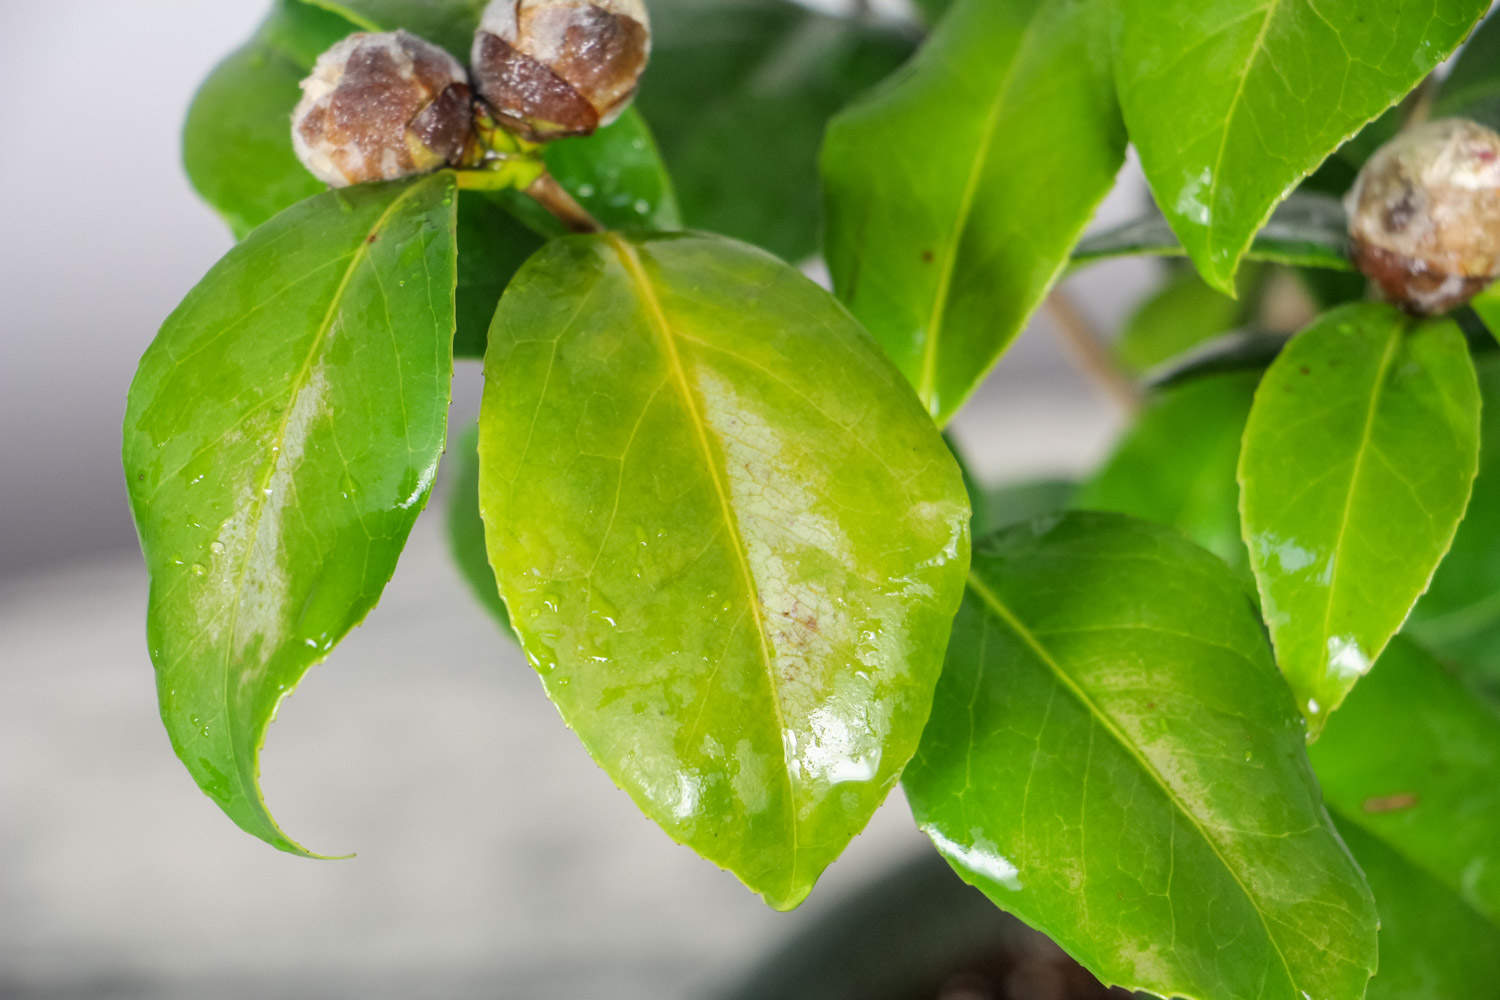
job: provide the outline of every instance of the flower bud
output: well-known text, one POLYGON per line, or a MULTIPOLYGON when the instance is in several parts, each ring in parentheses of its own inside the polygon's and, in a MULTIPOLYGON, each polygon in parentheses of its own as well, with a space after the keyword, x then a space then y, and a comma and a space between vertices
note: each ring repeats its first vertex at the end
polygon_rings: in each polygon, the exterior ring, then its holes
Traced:
POLYGON ((1438 314, 1463 304, 1500 276, 1500 135, 1467 119, 1444 119, 1409 129, 1381 148, 1362 170, 1347 199, 1353 254, 1360 269, 1379 285, 1390 300, 1416 314, 1438 314))
POLYGON ((504 126, 524 138, 540 142, 568 136, 586 135, 618 118, 631 101, 649 57, 651 42, 648 16, 642 0, 493 0, 485 10, 473 49, 472 60, 476 88, 504 126))
POLYGON ((293 143, 299 159, 316 177, 335 187, 400 178, 462 163, 472 144, 472 95, 464 68, 442 49, 404 31, 379 34, 353 34, 319 57, 312 74, 301 84, 304 95, 293 115, 293 143))

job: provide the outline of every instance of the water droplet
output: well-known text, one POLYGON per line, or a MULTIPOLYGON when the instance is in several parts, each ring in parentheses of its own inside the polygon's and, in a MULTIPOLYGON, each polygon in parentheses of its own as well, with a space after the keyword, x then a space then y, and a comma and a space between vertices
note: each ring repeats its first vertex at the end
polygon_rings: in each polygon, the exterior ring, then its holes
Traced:
POLYGON ((1253 761, 1254 755, 1252 751, 1247 750, 1244 755, 1244 760, 1248 763, 1253 761))
POLYGON ((211 553, 216 556, 224 554, 225 549, 225 545, 221 542, 216 541, 211 544, 210 549, 211 553))
POLYGON ((191 572, 196 576, 204 576, 207 571, 206 567, 201 564, 194 563, 191 567, 191 572))

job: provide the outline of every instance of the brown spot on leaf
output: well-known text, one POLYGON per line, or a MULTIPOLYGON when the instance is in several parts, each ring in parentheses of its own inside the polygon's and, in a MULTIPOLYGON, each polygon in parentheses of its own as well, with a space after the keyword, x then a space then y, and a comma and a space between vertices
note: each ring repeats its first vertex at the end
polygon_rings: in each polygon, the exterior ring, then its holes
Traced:
POLYGON ((1377 814, 1395 812, 1411 808, 1418 804, 1420 798, 1414 793, 1399 793, 1386 796, 1374 797, 1365 800, 1362 808, 1366 813, 1377 814))

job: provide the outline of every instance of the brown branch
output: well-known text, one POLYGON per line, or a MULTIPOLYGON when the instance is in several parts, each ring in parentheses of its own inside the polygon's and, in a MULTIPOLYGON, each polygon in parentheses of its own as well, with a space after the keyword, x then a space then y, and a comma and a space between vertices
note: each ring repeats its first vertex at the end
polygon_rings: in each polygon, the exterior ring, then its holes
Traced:
POLYGON ((1106 395, 1128 413, 1135 413, 1142 407, 1143 397, 1139 386, 1120 366, 1115 354, 1068 294, 1056 288, 1046 301, 1047 310, 1054 322, 1060 339, 1080 371, 1106 395))
POLYGON ((600 223, 564 188, 550 174, 544 172, 525 190, 527 194, 545 208, 572 233, 599 233, 605 231, 605 227, 600 223))

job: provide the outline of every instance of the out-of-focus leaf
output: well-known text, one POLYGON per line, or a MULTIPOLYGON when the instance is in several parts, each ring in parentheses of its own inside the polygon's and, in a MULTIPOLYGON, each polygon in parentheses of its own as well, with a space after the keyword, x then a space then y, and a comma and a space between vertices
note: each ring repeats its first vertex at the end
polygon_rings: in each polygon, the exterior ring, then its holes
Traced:
POLYGON ((796 906, 887 795, 919 741, 967 570, 970 509, 958 465, 897 371, 830 295, 765 252, 714 236, 627 238, 613 234, 553 241, 521 271, 503 298, 490 336, 481 424, 481 501, 491 564, 523 647, 561 713, 599 763, 667 833, 735 874, 779 909, 796 906))
POLYGON ((1425 0, 1378 12, 1363 0, 1122 0, 1114 59, 1121 108, 1155 197, 1200 272, 1210 284, 1230 294, 1239 262, 1280 201, 1348 137, 1404 96, 1455 49, 1489 7, 1489 0, 1425 0))
POLYGON ((380 32, 403 28, 443 47, 466 66, 469 62, 475 34, 483 11, 489 0, 304 0, 307 4, 337 13, 355 25, 357 30, 380 32))
POLYGON ((960 874, 1001 906, 1050 936, 1103 981, 1158 994, 1219 1000, 1284 1000, 1361 996, 1376 963, 1376 913, 1363 878, 1334 832, 1305 753, 1301 720, 1271 658, 1262 627, 1241 584, 1220 562, 1167 529, 1115 515, 1077 513, 1000 533, 979 544, 930 722, 904 783, 917 820, 960 874))
POLYGON ((1227 296, 1209 286, 1192 270, 1183 270, 1172 275, 1166 284, 1137 309, 1127 321, 1116 344, 1116 353, 1122 363, 1135 372, 1142 373, 1181 356, 1211 339, 1230 331, 1244 321, 1254 306, 1253 293, 1263 277, 1256 269, 1246 267, 1239 275, 1239 300, 1227 296))
POLYGON ((919 397, 941 425, 951 418, 1014 339, 1068 262, 1070 252, 1123 162, 1125 140, 1109 72, 1109 29, 1113 7, 1107 2, 958 0, 910 65, 833 121, 822 156, 827 222, 826 249, 836 290, 917 388, 919 397))
POLYGON ((258 786, 258 753, 280 700, 373 608, 428 497, 444 444, 451 389, 456 253, 455 182, 450 172, 406 182, 325 193, 302 203, 261 227, 217 264, 169 318, 143 359, 133 384, 125 422, 124 462, 131 502, 151 578, 148 633, 163 718, 175 750, 203 790, 243 829, 288 852, 306 853, 275 825, 258 786))
POLYGON ((1072 504, 1075 508, 1118 512, 1175 528, 1239 571, 1248 571, 1248 555, 1241 537, 1236 474, 1240 455, 1240 444, 1261 372, 1252 370, 1199 377, 1157 392, 1094 478, 1084 485, 1072 504))
POLYGON ((816 253, 819 220, 817 154, 827 121, 848 102, 895 70, 912 52, 911 40, 853 19, 828 17, 786 0, 650 0, 655 40, 651 63, 643 79, 638 104, 651 123, 677 184, 687 224, 749 241, 794 262, 816 253))
POLYGON ((478 429, 472 428, 460 438, 453 460, 457 463, 457 473, 453 476, 447 514, 448 541, 451 553, 460 572, 478 600, 496 619, 506 634, 514 636, 507 610, 500 595, 487 556, 484 526, 479 507, 478 429))
POLYGON ((1463 117, 1475 120, 1491 128, 1500 129, 1500 18, 1490 17, 1473 35, 1457 59, 1434 100, 1432 112, 1435 117, 1463 117))
MULTIPOLYGON (((1348 256, 1347 216, 1339 198, 1312 193, 1297 193, 1283 202, 1255 237, 1245 255, 1246 259, 1302 268, 1353 270, 1353 265, 1348 256)), ((1179 256, 1186 253, 1165 217, 1155 210, 1142 218, 1089 236, 1081 241, 1072 254, 1075 267, 1120 256, 1147 254, 1179 256)))
POLYGON ((1431 580, 1465 514, 1478 465, 1480 396, 1465 337, 1451 320, 1418 323, 1386 304, 1359 304, 1332 311, 1291 341, 1261 382, 1246 430, 1239 469, 1243 531, 1279 661, 1316 735, 1356 682, 1370 670, 1431 580))
POLYGON ((1357 826, 1375 836, 1458 895, 1493 923, 1500 944, 1500 781, 1500 712, 1449 674, 1430 655, 1408 639, 1397 638, 1374 671, 1353 693, 1310 752, 1325 794, 1344 827, 1357 826))

